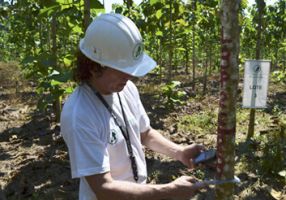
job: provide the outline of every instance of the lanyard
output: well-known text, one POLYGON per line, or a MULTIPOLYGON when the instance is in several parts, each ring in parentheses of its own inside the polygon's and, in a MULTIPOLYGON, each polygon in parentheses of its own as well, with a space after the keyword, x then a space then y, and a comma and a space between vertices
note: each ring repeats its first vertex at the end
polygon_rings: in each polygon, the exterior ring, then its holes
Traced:
POLYGON ((126 142, 129 156, 131 163, 132 170, 134 179, 137 183, 138 179, 138 170, 137 168, 135 156, 134 156, 132 148, 129 134, 127 126, 127 122, 126 115, 123 108, 121 99, 119 93, 117 93, 118 98, 119 100, 122 113, 125 125, 125 127, 122 126, 118 121, 117 117, 114 112, 110 106, 99 92, 95 91, 89 84, 89 86, 93 91, 98 98, 106 108, 109 112, 114 120, 115 124, 119 127, 122 134, 126 142))

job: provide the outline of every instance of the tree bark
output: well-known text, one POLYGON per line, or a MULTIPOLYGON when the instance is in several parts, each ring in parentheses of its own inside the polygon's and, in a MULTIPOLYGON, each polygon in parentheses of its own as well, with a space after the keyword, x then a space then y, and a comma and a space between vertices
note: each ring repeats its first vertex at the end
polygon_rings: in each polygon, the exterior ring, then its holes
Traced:
MULTIPOLYGON (((217 169, 216 178, 220 180, 230 179, 234 179, 234 169, 235 147, 236 117, 236 111, 237 91, 239 76, 238 62, 239 50, 239 34, 238 9, 239 11, 240 0, 222 0, 221 7, 221 23, 222 27, 221 42, 221 66, 220 89, 220 99, 219 104, 217 146, 217 169)), ((216 186, 215 190, 216 194, 215 195, 217 200, 228 200, 233 199, 234 185, 230 183, 216 186)))
POLYGON ((209 65, 208 62, 208 53, 207 55, 204 62, 206 64, 202 65, 204 66, 204 70, 203 83, 203 95, 205 95, 207 91, 207 86, 208 72, 209 65))
POLYGON ((167 81, 170 82, 172 78, 172 69, 173 65, 172 67, 173 51, 173 38, 172 21, 172 0, 169 0, 170 8, 170 24, 169 28, 170 32, 169 43, 169 65, 168 72, 167 81))
POLYGON ((90 0, 84 0, 84 23, 83 28, 84 26, 84 31, 86 30, 89 25, 91 20, 90 15, 90 0))
POLYGON ((133 2, 133 0, 123 0, 124 3, 127 7, 129 16, 131 16, 131 9, 133 2))
MULTIPOLYGON (((265 7, 265 3, 264 0, 256 0, 257 5, 258 9, 258 22, 257 31, 256 48, 256 60, 258 60, 260 59, 261 49, 261 42, 262 24, 262 19, 265 7)), ((255 110, 256 109, 252 108, 250 110, 250 117, 249 121, 248 130, 247 139, 251 139, 252 138, 254 134, 255 118, 255 110)))
MULTIPOLYGON (((52 53, 54 60, 55 69, 57 69, 58 68, 57 59, 57 25, 56 15, 55 14, 52 18, 51 32, 52 42, 52 49, 51 47, 52 53)), ((54 100, 53 105, 53 107, 55 115, 55 120, 57 123, 60 122, 61 106, 61 99, 62 98, 58 97, 54 100)))
POLYGON ((189 50, 186 46, 185 57, 185 72, 187 76, 189 73, 189 50))
POLYGON ((261 55, 260 57, 261 51, 261 41, 262 25, 262 18, 264 13, 265 5, 266 5, 264 1, 265 0, 256 0, 257 5, 258 9, 258 19, 257 32, 256 49, 256 58, 257 60, 260 59, 261 55))
POLYGON ((192 85, 192 89, 195 93, 196 86, 195 81, 196 83, 196 59, 195 42, 195 18, 196 4, 196 0, 193 0, 192 9, 194 17, 193 15, 193 19, 194 18, 192 29, 192 83, 193 81, 192 85))

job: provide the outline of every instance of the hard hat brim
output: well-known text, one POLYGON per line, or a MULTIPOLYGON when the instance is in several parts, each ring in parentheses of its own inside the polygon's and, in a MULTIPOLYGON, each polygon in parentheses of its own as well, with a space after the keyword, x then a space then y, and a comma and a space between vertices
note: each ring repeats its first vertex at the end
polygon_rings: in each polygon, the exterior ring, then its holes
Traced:
MULTIPOLYGON (((157 63, 149 56, 145 53, 143 53, 142 58, 139 62, 134 65, 120 69, 114 68, 115 69, 116 69, 123 72, 136 77, 141 77, 145 75, 152 70, 157 66, 157 63)), ((113 67, 111 65, 111 68, 113 68, 113 67)))
POLYGON ((93 61, 98 63, 104 66, 112 68, 117 70, 135 77, 141 77, 145 75, 157 66, 157 63, 149 56, 145 53, 142 54, 142 58, 141 58, 134 64, 130 66, 126 66, 122 67, 117 66, 116 63, 109 63, 108 61, 100 60, 89 54, 91 53, 85 51, 83 47, 83 43, 84 43, 83 39, 81 39, 79 46, 82 53, 86 56, 93 61))

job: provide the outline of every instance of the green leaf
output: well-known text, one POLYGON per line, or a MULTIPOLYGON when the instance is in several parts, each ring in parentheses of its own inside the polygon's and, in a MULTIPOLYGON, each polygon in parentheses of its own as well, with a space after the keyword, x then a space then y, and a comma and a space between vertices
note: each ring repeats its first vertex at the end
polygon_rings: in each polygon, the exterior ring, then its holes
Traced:
POLYGON ((159 2, 161 2, 161 0, 150 0, 150 4, 151 6, 159 2))
POLYGON ((184 13, 185 9, 185 6, 183 5, 179 5, 179 11, 180 13, 184 13))
POLYGON ((45 82, 40 82, 39 86, 38 86, 37 90, 40 94, 40 90, 42 89, 46 90, 44 89, 47 89, 51 87, 51 84, 49 82, 43 81, 45 82))
POLYGON ((178 49, 176 50, 182 51, 186 51, 186 49, 181 47, 175 49, 178 49))
POLYGON ((159 19, 160 19, 163 14, 161 9, 159 9, 156 13, 156 18, 159 19))
POLYGON ((98 9, 94 9, 94 10, 97 14, 100 13, 105 13, 105 9, 100 9, 102 8, 98 9))
POLYGON ((175 87, 182 85, 181 84, 181 82, 179 81, 172 81, 171 84, 175 87))
POLYGON ((50 13, 56 12, 60 6, 61 5, 57 4, 55 5, 54 5, 44 8, 40 10, 39 15, 43 15, 47 14, 48 16, 52 14, 50 13))
POLYGON ((35 57, 33 56, 28 56, 26 57, 22 60, 22 64, 26 65, 27 64, 33 63, 35 61, 35 57))
POLYGON ((158 31, 154 34, 157 36, 163 36, 163 32, 162 31, 158 31))
POLYGON ((40 55, 39 55, 37 59, 39 67, 43 70, 43 72, 47 70, 49 68, 47 67, 54 66, 55 64, 55 57, 52 55, 50 55, 45 53, 40 55))
POLYGON ((72 62, 73 61, 67 58, 63 58, 65 59, 63 61, 66 66, 71 66, 72 62))
POLYGON ((54 86, 62 84, 61 82, 54 80, 51 81, 51 86, 54 86))
POLYGON ((60 82, 66 83, 64 82, 66 82, 72 78, 72 73, 71 71, 67 71, 59 74, 54 74, 51 76, 48 77, 52 80, 54 80, 60 82))
POLYGON ((74 88, 73 87, 69 87, 65 89, 65 93, 67 94, 71 94, 74 90, 74 88))
POLYGON ((77 33, 81 33, 79 34, 83 33, 82 28, 78 25, 76 25, 72 28, 73 32, 77 33))
POLYGON ((44 7, 51 7, 55 5, 56 5, 60 6, 59 5, 57 2, 53 1, 44 1, 40 2, 42 3, 44 7))
POLYGON ((178 94, 179 99, 180 98, 186 95, 186 92, 184 91, 178 91, 177 96, 178 94))
POLYGON ((188 24, 185 20, 181 19, 177 19, 179 20, 176 20, 176 22, 183 26, 187 26, 188 24))
POLYGON ((66 4, 66 0, 56 0, 56 2, 58 2, 60 4, 66 4))
POLYGON ((55 1, 62 5, 68 6, 71 6, 73 4, 73 0, 57 0, 55 1), (69 4, 70 4, 71 5, 69 5, 69 4))

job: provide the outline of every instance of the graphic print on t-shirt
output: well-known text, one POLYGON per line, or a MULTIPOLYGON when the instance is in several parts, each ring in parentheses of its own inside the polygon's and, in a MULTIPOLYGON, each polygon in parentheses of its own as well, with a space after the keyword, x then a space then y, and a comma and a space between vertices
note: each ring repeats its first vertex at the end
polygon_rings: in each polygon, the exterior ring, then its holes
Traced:
POLYGON ((109 144, 113 145, 117 143, 118 139, 118 136, 116 130, 112 129, 111 129, 110 133, 110 137, 109 144))

